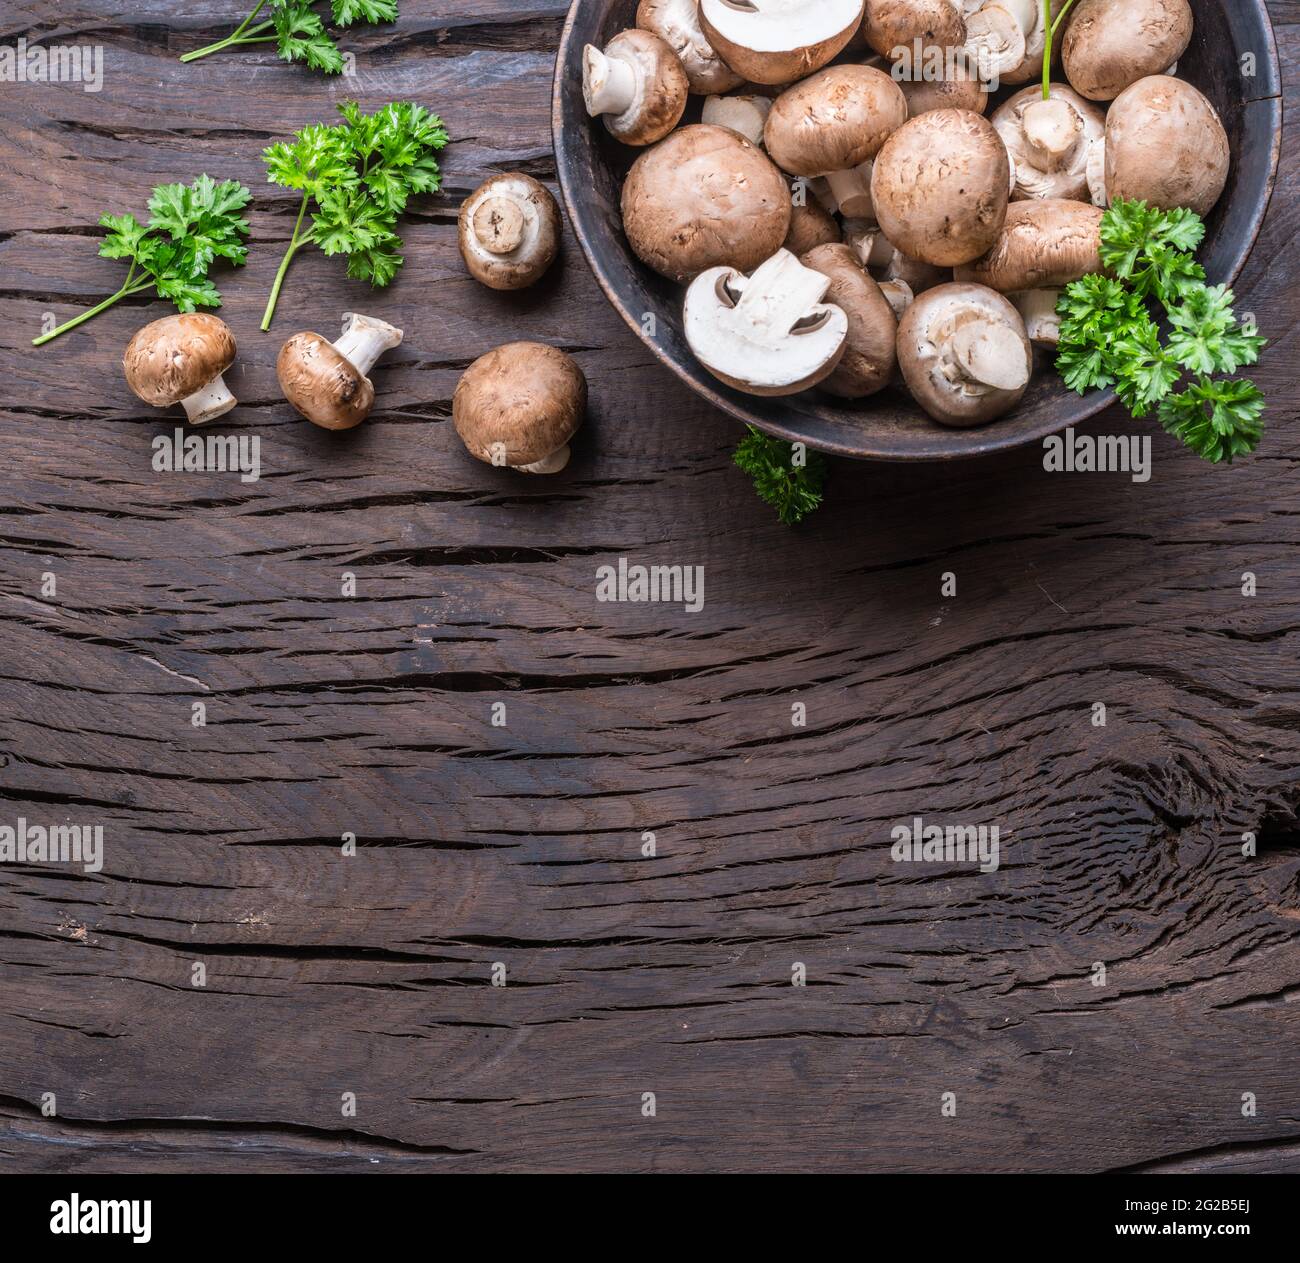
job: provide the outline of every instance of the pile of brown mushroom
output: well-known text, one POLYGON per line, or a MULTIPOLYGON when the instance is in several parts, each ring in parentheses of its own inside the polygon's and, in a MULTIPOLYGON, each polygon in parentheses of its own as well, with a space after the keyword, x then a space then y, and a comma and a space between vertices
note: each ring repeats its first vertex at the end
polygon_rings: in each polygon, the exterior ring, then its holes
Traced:
MULTIPOLYGON (((817 387, 842 399, 864 399, 900 381, 936 422, 961 427, 987 424, 1018 405, 1034 373, 1033 343, 1054 344, 1060 330, 1055 311, 1061 287, 1101 268, 1099 231, 1103 208, 1118 196, 1207 213, 1224 192, 1230 159, 1226 131, 1207 98, 1174 74, 1193 34, 1189 0, 1075 0, 1054 42, 1054 81, 1046 98, 1041 85, 1046 39, 1042 0, 641 0, 634 28, 585 53, 587 109, 623 144, 642 148, 622 189, 623 228, 632 249, 646 266, 685 287, 684 334, 701 363, 719 379, 749 394, 787 395, 817 387), (1034 84, 999 98, 989 118, 990 98, 1002 85, 1034 84)), ((1050 0, 1054 19, 1067 0, 1050 0)))

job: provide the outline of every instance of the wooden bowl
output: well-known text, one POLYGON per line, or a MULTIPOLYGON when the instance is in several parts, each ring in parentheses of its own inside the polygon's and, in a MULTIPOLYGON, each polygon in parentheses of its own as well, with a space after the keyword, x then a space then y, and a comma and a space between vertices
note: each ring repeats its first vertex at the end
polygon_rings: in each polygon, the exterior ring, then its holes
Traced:
MULTIPOLYGON (((1034 442, 1095 415, 1114 401, 1110 391, 1080 397, 1064 388, 1053 368, 1051 355, 1039 351, 1034 380, 1022 404, 1007 417, 984 428, 963 431, 938 426, 903 392, 894 389, 860 402, 846 403, 814 391, 786 399, 765 399, 737 392, 717 381, 695 359, 680 330, 683 290, 644 267, 629 248, 621 228, 620 194, 626 172, 639 153, 614 141, 600 121, 589 118, 583 104, 581 57, 585 44, 601 46, 635 21, 636 0, 575 0, 569 12, 557 59, 553 98, 553 133, 560 185, 572 226, 596 278, 616 309, 656 356, 706 400, 737 418, 783 438, 844 456, 889 460, 933 460, 977 456, 1034 442), (646 333, 646 315, 654 314, 654 335, 646 333)), ((1201 258, 1213 284, 1236 281, 1260 231, 1273 189, 1280 152, 1282 105, 1277 51, 1264 0, 1191 0, 1196 22, 1193 41, 1177 72, 1207 95, 1221 115, 1232 145, 1233 161, 1226 192, 1210 216, 1201 258), (1242 72, 1246 54, 1254 57, 1254 78, 1242 72)), ((698 97, 686 121, 698 118, 698 97)), ((1007 87, 997 101, 1020 89, 1007 87)))

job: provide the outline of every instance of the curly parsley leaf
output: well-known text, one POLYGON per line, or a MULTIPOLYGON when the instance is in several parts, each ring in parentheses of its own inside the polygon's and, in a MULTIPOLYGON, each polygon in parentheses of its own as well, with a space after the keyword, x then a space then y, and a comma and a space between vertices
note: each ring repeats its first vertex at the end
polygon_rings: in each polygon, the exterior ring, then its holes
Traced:
POLYGON ((796 525, 822 504, 827 466, 825 459, 819 452, 805 451, 799 460, 792 444, 771 437, 749 425, 748 432, 734 456, 735 464, 752 477, 759 497, 775 509, 781 522, 786 525, 796 525))
POLYGON ((269 181, 304 193, 298 222, 275 283, 262 327, 269 328, 285 273, 294 254, 305 245, 314 244, 328 256, 347 255, 347 275, 381 288, 390 284, 404 261, 396 223, 413 196, 438 191, 442 177, 435 154, 448 144, 448 134, 440 118, 413 102, 393 102, 368 115, 353 101, 338 105, 342 121, 334 125, 311 125, 301 130, 291 141, 275 143, 264 152, 269 181), (310 209, 310 227, 302 226, 310 209))
POLYGON ((143 225, 132 215, 103 214, 98 223, 109 231, 98 248, 101 258, 130 260, 128 274, 119 291, 101 303, 33 341, 38 346, 87 321, 123 299, 153 289, 158 296, 172 301, 180 312, 192 312, 201 307, 221 307, 220 293, 207 274, 218 257, 238 266, 245 262, 247 251, 244 240, 250 229, 243 212, 252 195, 236 181, 216 182, 204 174, 188 186, 178 183, 156 187, 149 201, 150 219, 143 225))
POLYGON ((358 22, 374 24, 390 23, 397 20, 398 13, 396 0, 331 0, 332 16, 336 25, 346 27, 358 22))
POLYGON ((344 68, 343 57, 320 17, 312 7, 312 0, 283 0, 272 7, 272 20, 276 34, 278 55, 287 62, 304 61, 311 68, 329 74, 341 74, 344 68))
POLYGON ((1160 404, 1159 419, 1166 431, 1180 439, 1205 459, 1215 463, 1231 463, 1235 457, 1246 455, 1254 451, 1262 439, 1265 401, 1261 392, 1248 380, 1214 380, 1202 376, 1184 392, 1170 396, 1160 404))

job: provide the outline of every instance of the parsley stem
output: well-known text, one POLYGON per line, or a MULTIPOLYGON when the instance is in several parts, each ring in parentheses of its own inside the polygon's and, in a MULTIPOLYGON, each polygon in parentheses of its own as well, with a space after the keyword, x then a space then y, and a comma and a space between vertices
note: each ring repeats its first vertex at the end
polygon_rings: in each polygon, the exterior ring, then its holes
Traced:
POLYGON ((149 289, 153 283, 153 277, 147 277, 132 284, 128 274, 128 280, 115 294, 49 332, 31 341, 33 346, 40 346, 92 319, 125 298, 149 289))
MULTIPOLYGON (((269 0, 259 0, 256 6, 244 21, 227 37, 203 48, 186 53, 179 58, 182 63, 192 62, 242 42, 242 38, 269 0)), ((253 34, 268 29, 274 24, 270 21, 266 21, 253 28, 253 34)))
POLYGON ((290 265, 297 251, 312 240, 312 230, 300 235, 300 231, 311 196, 309 193, 304 195, 291 240, 278 270, 261 326, 262 331, 269 330, 281 290, 290 265))
POLYGON ((1054 22, 1051 15, 1051 0, 1042 0, 1042 18, 1045 34, 1045 46, 1043 68, 1043 100, 1051 100, 1051 73, 1054 51, 1054 44, 1056 35, 1076 0, 1067 0, 1054 22))

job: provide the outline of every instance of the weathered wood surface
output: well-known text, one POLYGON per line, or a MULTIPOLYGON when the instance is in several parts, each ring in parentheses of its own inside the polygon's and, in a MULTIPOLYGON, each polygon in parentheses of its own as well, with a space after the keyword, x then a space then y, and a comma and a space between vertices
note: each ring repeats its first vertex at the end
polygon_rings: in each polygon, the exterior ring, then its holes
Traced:
MULTIPOLYGON (((737 434, 655 366, 602 301, 575 248, 535 294, 493 296, 466 279, 455 248, 454 208, 487 172, 520 167, 549 179, 548 76, 564 4, 406 0, 398 27, 349 35, 360 76, 332 85, 247 51, 182 68, 175 56, 233 26, 240 2, 9 4, 0 35, 103 44, 105 88, 0 84, 0 435, 0 819, 103 822, 109 855, 100 875, 42 865, 0 868, 0 1170, 1300 1170, 1300 666, 1295 177, 1300 131, 1287 129, 1280 191, 1239 293, 1274 343, 1256 377, 1272 397, 1270 437, 1256 460, 1216 472, 1156 434, 1154 480, 1044 474, 1039 451, 947 469, 835 465, 827 508, 799 530, 779 528, 729 461, 737 434), (118 285, 119 266, 95 258, 97 215, 141 209, 152 185, 203 171, 255 188, 253 260, 221 283, 241 350, 230 431, 262 436, 264 480, 150 472, 150 440, 176 423, 130 397, 116 365, 126 339, 161 303, 119 309, 38 352, 27 346, 47 309, 62 317, 118 285), (259 149, 354 93, 370 106, 408 95, 439 109, 453 131, 445 193, 413 214, 400 281, 374 296, 320 255, 295 264, 272 336, 255 329, 291 218, 292 196, 263 184, 259 149), (450 396, 462 367, 498 341, 547 339, 576 353, 593 384, 592 420, 564 477, 532 482, 470 461, 449 424, 450 396), (272 364, 283 336, 357 308, 409 331, 379 375, 380 409, 361 431, 332 437, 296 420, 278 399, 272 364), (1002 871, 891 863, 889 829, 919 814, 931 821, 1000 825, 1002 871), (595 568, 620 558, 707 567, 704 611, 596 602, 595 568), (1245 831, 1259 833, 1259 858, 1240 857, 1245 831), (658 859, 640 858, 642 832, 657 834, 658 859)), ((1274 5, 1289 97, 1298 84, 1300 4, 1274 5)), ((1113 413, 1090 429, 1128 429, 1113 413)))

